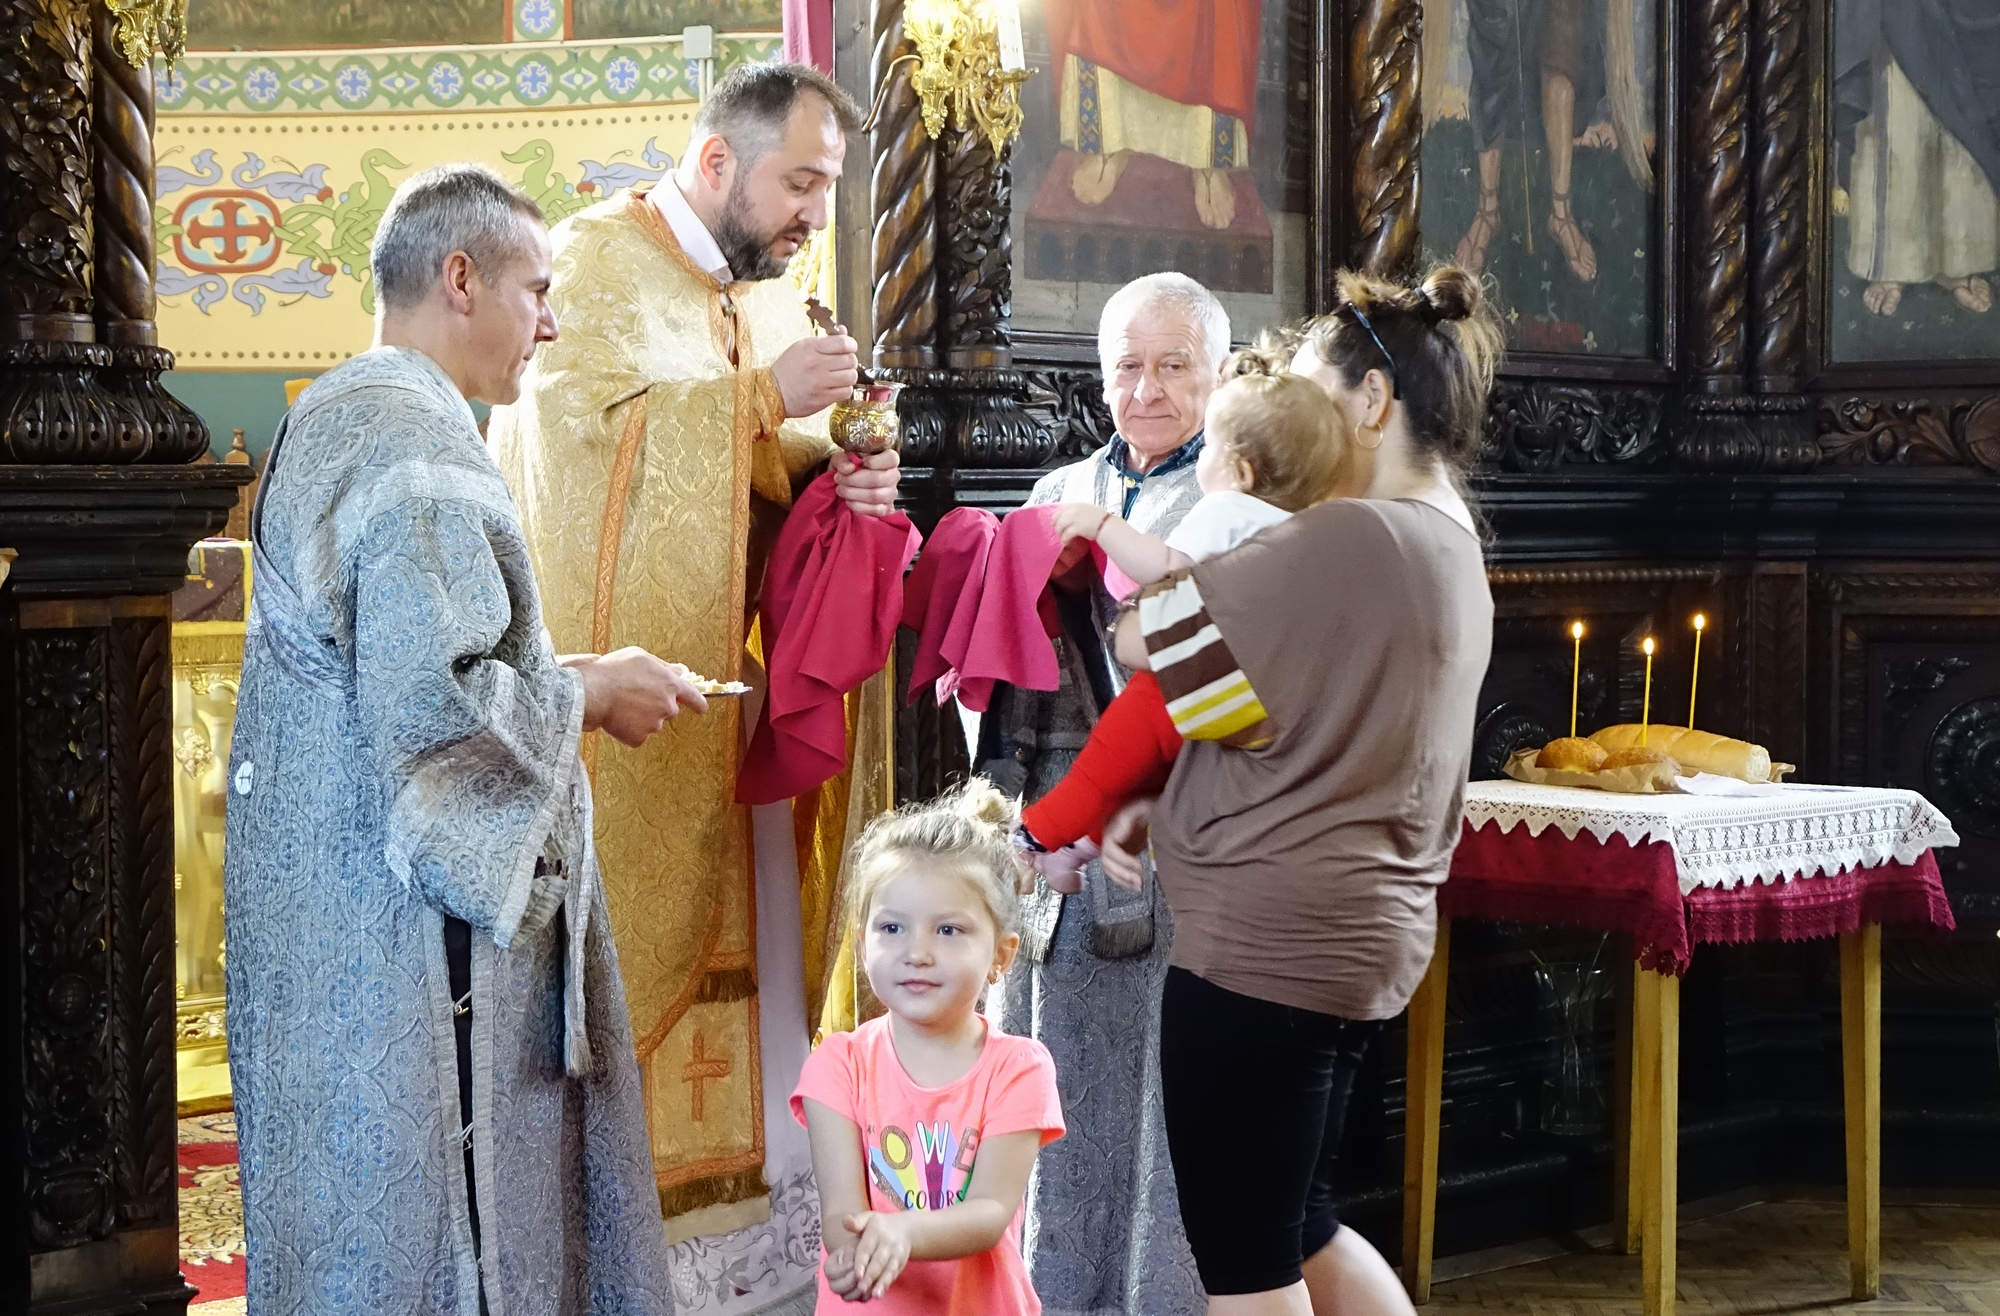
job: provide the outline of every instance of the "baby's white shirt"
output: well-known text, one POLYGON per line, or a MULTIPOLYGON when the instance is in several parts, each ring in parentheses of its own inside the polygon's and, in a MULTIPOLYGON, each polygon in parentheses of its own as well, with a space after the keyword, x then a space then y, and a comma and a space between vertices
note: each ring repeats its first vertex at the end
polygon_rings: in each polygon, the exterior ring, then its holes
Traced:
POLYGON ((1207 493, 1195 504, 1165 541, 1168 546, 1199 563, 1231 550, 1262 530, 1290 519, 1292 514, 1245 492, 1226 490, 1207 493))

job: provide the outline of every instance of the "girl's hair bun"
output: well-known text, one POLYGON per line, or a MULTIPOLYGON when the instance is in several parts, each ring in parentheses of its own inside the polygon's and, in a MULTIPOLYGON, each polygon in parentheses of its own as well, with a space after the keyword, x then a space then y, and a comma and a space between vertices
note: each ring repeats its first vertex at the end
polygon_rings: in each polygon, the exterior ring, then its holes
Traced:
POLYGON ((950 808, 967 821, 1006 837, 1011 831, 1017 816, 1017 806, 985 777, 974 777, 967 781, 959 792, 946 797, 950 808))
POLYGON ((1237 349, 1225 362, 1222 372, 1224 379, 1248 377, 1275 377, 1287 373, 1287 361, 1275 350, 1260 348, 1237 349))

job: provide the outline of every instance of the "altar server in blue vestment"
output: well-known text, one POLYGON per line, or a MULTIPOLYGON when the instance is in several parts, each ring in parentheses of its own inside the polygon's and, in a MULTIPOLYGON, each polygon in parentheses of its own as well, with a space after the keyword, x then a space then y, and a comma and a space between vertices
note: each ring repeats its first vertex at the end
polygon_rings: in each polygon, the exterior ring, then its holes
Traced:
POLYGON ((641 743, 679 712, 706 708, 683 672, 640 650, 560 658, 552 652, 513 501, 483 445, 467 399, 509 404, 537 344, 554 338, 548 237, 535 205, 484 168, 448 165, 407 180, 383 216, 372 258, 379 307, 375 348, 326 373, 303 393, 274 442, 254 520, 254 587, 230 777, 226 879, 228 1026, 248 1242, 249 1310, 261 1316, 650 1316, 673 1309, 626 1005, 591 844, 590 786, 576 754, 581 733, 600 728, 628 745, 641 743))

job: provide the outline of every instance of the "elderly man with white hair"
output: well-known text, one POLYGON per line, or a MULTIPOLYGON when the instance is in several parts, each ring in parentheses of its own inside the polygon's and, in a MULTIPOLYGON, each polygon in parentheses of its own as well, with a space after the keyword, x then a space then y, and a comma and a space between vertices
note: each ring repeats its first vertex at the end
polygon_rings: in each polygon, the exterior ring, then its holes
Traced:
MULTIPOLYGON (((1056 1061, 1070 1134, 1042 1151, 1031 1190, 1025 1243, 1036 1288, 1050 1316, 1087 1312, 1167 1316, 1203 1312, 1205 1301, 1182 1230, 1164 1134, 1157 1061, 1159 1005, 1170 938, 1169 915, 1149 876, 1136 895, 1114 885, 1092 863, 1081 894, 1065 897, 1042 887, 1025 905, 1026 954, 1031 968, 1008 977, 1003 1015, 1008 1031, 1030 1033, 1049 1047, 1056 1061)), ((1206 407, 1230 345, 1229 317, 1211 292, 1186 275, 1160 272, 1128 283, 1106 302, 1097 341, 1116 434, 1105 447, 1040 479, 1027 503, 1084 502, 1104 507, 1150 535, 1168 535, 1201 496, 1195 473, 1206 407)), ((1030 801, 1055 786, 1072 764, 1099 714, 1125 682, 1126 672, 1110 659, 1106 635, 1115 605, 1085 568, 1082 577, 1058 579, 1062 688, 1049 694, 1002 687, 982 722, 978 757, 983 772, 1030 801)))

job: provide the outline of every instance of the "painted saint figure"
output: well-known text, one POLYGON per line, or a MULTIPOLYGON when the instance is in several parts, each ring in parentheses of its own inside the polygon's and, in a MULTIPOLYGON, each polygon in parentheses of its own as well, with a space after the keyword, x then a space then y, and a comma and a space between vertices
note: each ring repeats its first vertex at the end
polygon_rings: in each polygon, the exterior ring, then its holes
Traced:
POLYGON ((1909 283, 1934 282, 1966 310, 1980 315, 1992 310, 1995 295, 1987 277, 2000 261, 2000 23, 1991 4, 1972 0, 1841 0, 1835 18, 1836 211, 1850 215, 1847 262, 1854 276, 1869 281, 1862 300, 1870 313, 1894 316, 1909 283))
POLYGON ((1616 147, 1635 181, 1650 191, 1653 180, 1645 144, 1643 96, 1638 75, 1636 0, 1466 0, 1464 15, 1471 66, 1470 115, 1477 145, 1478 209, 1455 249, 1454 262, 1473 273, 1483 270, 1491 244, 1506 222, 1502 214, 1519 216, 1528 250, 1534 250, 1534 208, 1524 180, 1516 208, 1501 197, 1503 153, 1511 138, 1525 159, 1538 135, 1547 143, 1549 210, 1545 225, 1574 277, 1587 285, 1598 277, 1598 254, 1572 209, 1572 165, 1577 145, 1616 147), (1608 110, 1608 122, 1598 120, 1600 104, 1608 110))

